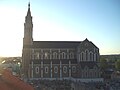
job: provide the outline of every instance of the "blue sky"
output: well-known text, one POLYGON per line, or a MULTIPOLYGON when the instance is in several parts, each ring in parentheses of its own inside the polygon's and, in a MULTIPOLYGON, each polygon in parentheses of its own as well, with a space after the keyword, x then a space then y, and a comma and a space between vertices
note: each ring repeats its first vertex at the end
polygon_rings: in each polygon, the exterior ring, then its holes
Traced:
MULTIPOLYGON (((120 0, 30 0, 31 6, 31 11, 33 18, 33 26, 34 24, 33 31, 33 36, 34 40, 51 41, 82 41, 86 38, 87 38, 95 44, 100 50, 100 54, 120 54, 120 0)), ((0 52, 0 56, 21 56, 22 48, 22 43, 24 28, 24 23, 28 8, 28 4, 29 0, 0 0, 0 13, 1 11, 0 18, 0 39, 1 43, 0 52)))

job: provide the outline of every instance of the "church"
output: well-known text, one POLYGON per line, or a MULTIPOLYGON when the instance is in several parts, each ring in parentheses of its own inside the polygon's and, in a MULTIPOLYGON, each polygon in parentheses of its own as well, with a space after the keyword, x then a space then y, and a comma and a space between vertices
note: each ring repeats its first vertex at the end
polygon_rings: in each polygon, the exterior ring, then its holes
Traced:
POLYGON ((74 78, 72 79, 87 80, 96 79, 100 78, 100 69, 98 65, 100 53, 99 55, 99 49, 94 43, 90 41, 86 38, 85 40, 81 41, 33 41, 33 26, 31 13, 30 8, 30 2, 28 5, 28 9, 27 14, 25 18, 24 29, 23 45, 22 56, 22 73, 25 78, 29 78, 38 79, 36 78, 43 79, 69 79, 74 78))

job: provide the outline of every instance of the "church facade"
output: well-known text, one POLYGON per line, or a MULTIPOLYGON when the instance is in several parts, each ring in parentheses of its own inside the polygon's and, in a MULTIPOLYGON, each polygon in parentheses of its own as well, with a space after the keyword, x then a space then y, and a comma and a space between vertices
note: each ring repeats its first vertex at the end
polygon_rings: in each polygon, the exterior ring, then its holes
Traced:
POLYGON ((30 3, 28 6, 28 10, 27 14, 25 18, 24 29, 23 47, 22 54, 22 72, 24 76, 24 77, 31 78, 36 78, 51 79, 55 79, 72 78, 83 79, 100 78, 100 70, 97 64, 98 61, 99 63, 99 49, 97 46, 87 39, 86 39, 82 41, 33 41, 33 26, 31 13, 30 8, 30 3))

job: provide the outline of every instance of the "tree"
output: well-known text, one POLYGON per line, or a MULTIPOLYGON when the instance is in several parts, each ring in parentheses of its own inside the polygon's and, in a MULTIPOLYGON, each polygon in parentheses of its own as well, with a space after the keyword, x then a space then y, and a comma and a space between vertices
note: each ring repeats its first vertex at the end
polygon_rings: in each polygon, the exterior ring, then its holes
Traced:
POLYGON ((115 68, 118 70, 120 70, 120 60, 117 60, 115 63, 115 68))
POLYGON ((105 58, 101 58, 100 61, 100 67, 103 71, 104 70, 108 68, 107 60, 105 58))

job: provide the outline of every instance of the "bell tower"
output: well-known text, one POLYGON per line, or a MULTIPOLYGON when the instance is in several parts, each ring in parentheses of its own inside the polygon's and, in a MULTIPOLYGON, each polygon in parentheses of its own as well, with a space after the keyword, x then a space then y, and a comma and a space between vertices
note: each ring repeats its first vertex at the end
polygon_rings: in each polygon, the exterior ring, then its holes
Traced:
POLYGON ((30 2, 28 5, 28 9, 27 14, 25 18, 24 28, 24 32, 23 45, 26 45, 24 46, 28 45, 32 45, 33 39, 32 35, 33 37, 33 26, 31 13, 30 8, 30 2))
POLYGON ((28 5, 28 9, 26 17, 25 16, 24 30, 23 44, 22 57, 22 67, 21 71, 22 69, 22 74, 23 76, 21 77, 28 78, 29 78, 30 68, 29 68, 31 56, 31 47, 33 43, 33 36, 32 38, 33 34, 33 26, 31 13, 30 8, 30 2, 28 5))

